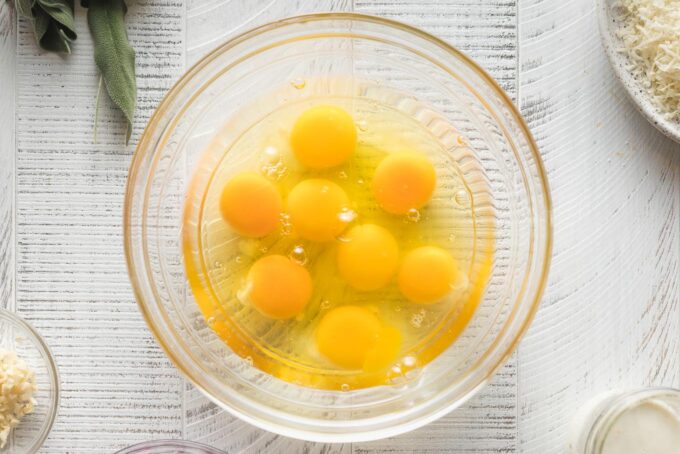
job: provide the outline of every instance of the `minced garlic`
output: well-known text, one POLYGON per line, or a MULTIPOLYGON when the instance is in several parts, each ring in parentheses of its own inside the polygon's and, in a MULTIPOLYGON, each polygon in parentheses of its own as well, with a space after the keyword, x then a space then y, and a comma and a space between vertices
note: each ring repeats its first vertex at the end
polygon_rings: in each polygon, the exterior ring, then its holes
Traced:
POLYGON ((34 371, 27 365, 25 361, 17 356, 15 352, 0 349, 0 448, 4 447, 11 430, 16 427, 24 416, 33 412, 35 404, 34 394, 36 390, 35 377, 34 371))
POLYGON ((680 0, 619 0, 614 3, 614 12, 618 13, 621 24, 617 34, 622 41, 625 49, 621 49, 630 57, 632 73, 646 89, 656 104, 668 120, 680 120, 680 0))

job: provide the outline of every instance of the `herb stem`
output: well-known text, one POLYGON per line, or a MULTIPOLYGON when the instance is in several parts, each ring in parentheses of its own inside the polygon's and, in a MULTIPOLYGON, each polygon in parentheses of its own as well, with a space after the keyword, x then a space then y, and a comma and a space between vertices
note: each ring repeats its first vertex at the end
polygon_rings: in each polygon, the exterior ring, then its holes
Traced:
POLYGON ((99 107, 100 97, 102 90, 103 80, 103 76, 100 74, 98 88, 96 97, 95 106, 94 126, 93 131, 93 140, 94 144, 97 144, 97 139, 98 119, 99 107))

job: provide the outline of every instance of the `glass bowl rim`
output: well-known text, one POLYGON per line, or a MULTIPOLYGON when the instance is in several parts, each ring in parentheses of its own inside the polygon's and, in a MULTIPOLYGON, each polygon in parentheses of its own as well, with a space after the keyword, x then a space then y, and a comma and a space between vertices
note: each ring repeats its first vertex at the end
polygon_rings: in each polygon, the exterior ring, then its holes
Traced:
POLYGON ((33 345, 41 354, 46 360, 46 366, 52 391, 51 406, 40 434, 34 441, 27 452, 34 453, 43 445, 49 434, 57 417, 60 403, 60 383, 58 367, 50 348, 42 336, 37 331, 34 327, 16 313, 7 309, 0 308, 0 321, 10 324, 20 329, 29 336, 33 345))
POLYGON ((350 12, 325 12, 293 16, 270 22, 248 30, 231 38, 208 53, 191 66, 173 85, 164 96, 148 121, 132 157, 126 182, 123 218, 124 249, 129 276, 138 306, 149 328, 167 356, 183 375, 212 401, 235 416, 260 428, 293 437, 315 441, 368 441, 399 434, 418 428, 444 415, 465 402, 487 384, 497 371, 514 352, 533 319, 540 303, 546 284, 552 256, 553 233, 552 226, 552 204, 547 175, 538 147, 523 117, 509 96, 489 74, 468 56, 447 42, 413 26, 397 21, 372 15, 350 12), (533 295, 526 300, 531 303, 523 320, 518 319, 519 327, 509 337, 509 345, 497 353, 498 359, 487 372, 479 377, 467 392, 435 409, 430 408, 427 413, 418 416, 415 420, 390 429, 383 428, 365 432, 338 435, 320 434, 304 429, 295 430, 281 423, 261 422, 257 418, 222 402, 210 393, 183 364, 157 330, 142 290, 132 249, 131 232, 131 216, 137 175, 146 155, 155 153, 155 148, 149 147, 152 135, 161 122, 161 117, 188 82, 222 54, 244 42, 282 27, 303 23, 341 20, 367 22, 413 35, 442 50, 471 70, 486 83, 500 99, 502 105, 519 128, 529 150, 532 162, 536 166, 537 184, 542 190, 541 196, 535 198, 545 211, 541 220, 545 227, 538 233, 543 236, 544 257, 537 262, 540 275, 533 295))
POLYGON ((177 439, 159 439, 157 440, 153 440, 141 442, 128 446, 116 452, 115 454, 142 454, 146 452, 141 450, 151 449, 160 447, 165 448, 171 447, 178 448, 191 448, 196 453, 201 452, 205 454, 226 454, 224 451, 209 445, 193 441, 177 439))

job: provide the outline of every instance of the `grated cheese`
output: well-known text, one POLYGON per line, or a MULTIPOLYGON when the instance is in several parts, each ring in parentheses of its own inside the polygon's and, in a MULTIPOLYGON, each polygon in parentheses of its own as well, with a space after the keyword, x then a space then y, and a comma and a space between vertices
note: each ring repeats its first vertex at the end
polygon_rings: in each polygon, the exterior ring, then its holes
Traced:
POLYGON ((0 448, 4 447, 11 430, 18 425, 22 418, 33 411, 36 402, 33 396, 36 390, 35 377, 34 371, 28 367, 25 361, 17 356, 15 352, 0 349, 0 448))
POLYGON ((624 45, 623 51, 628 55, 631 62, 630 70, 646 89, 655 103, 668 120, 680 120, 680 0, 619 0, 613 6, 614 13, 618 13, 621 25, 617 33, 624 45))

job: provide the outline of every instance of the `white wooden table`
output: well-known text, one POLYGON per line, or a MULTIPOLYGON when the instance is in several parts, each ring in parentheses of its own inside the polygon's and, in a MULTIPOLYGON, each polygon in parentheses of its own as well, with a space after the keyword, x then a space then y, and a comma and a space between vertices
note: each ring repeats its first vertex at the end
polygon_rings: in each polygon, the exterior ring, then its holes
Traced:
POLYGON ((591 397, 610 389, 655 385, 680 386, 680 146, 662 137, 637 113, 610 71, 597 34, 594 0, 379 0, 188 0, 137 0, 130 9, 127 20, 130 37, 137 52, 138 112, 133 134, 133 144, 159 100, 186 67, 233 34, 278 17, 316 10, 351 10, 387 16, 428 30, 467 52, 496 77, 521 108, 539 144, 551 184, 554 207, 554 257, 548 286, 534 323, 516 353, 488 387, 464 407, 418 431, 387 440, 349 445, 325 445, 299 442, 263 432, 220 411, 177 374, 151 336, 134 302, 123 259, 121 219, 124 185, 133 146, 121 146, 124 127, 120 117, 103 106, 97 144, 92 141, 93 116, 98 79, 83 10, 78 8, 78 39, 71 57, 46 56, 36 48, 29 24, 15 18, 7 2, 0 0, 0 304, 18 311, 38 328, 52 347, 60 368, 63 393, 59 417, 43 450, 47 453, 111 452, 138 441, 162 438, 186 438, 206 442, 232 452, 515 452, 547 454, 564 452, 569 424, 576 410, 591 397))

